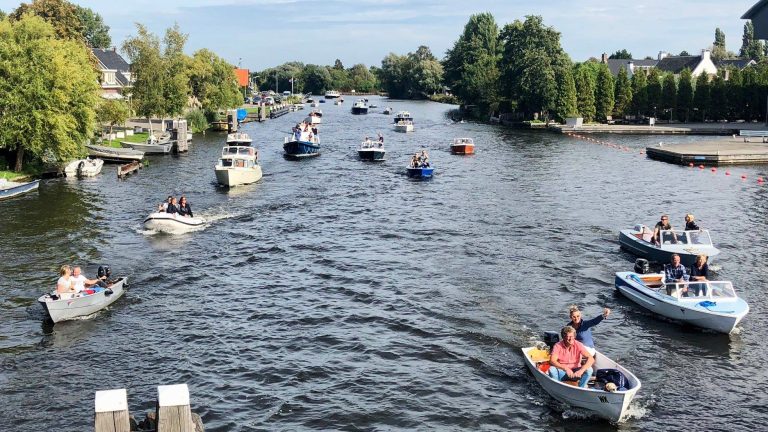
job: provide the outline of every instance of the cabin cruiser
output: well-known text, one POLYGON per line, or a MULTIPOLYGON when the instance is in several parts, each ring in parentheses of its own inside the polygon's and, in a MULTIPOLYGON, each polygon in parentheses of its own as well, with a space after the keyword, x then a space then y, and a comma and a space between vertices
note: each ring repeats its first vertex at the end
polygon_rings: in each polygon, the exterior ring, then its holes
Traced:
POLYGON ((369 108, 367 103, 366 100, 362 99, 357 99, 359 100, 355 101, 351 109, 352 114, 356 114, 358 115, 363 114, 367 114, 369 108))
POLYGON ((226 144, 229 146, 250 146, 252 142, 251 137, 247 133, 239 132, 234 133, 227 134, 226 144))
POLYGON ((215 168, 215 172, 218 183, 230 187, 240 185, 253 183, 262 178, 262 170, 258 162, 258 152, 254 147, 248 146, 225 146, 222 150, 220 159, 215 168))
POLYGON ((455 138, 451 146, 451 153, 459 155, 467 155, 474 154, 474 143, 472 138, 455 138))
POLYGON ((326 99, 333 99, 341 97, 341 93, 339 91, 333 90, 328 90, 330 91, 326 91, 325 96, 326 99))
POLYGON ((413 119, 408 111, 400 111, 395 115, 394 120, 394 127, 395 131, 400 132, 410 132, 414 130, 413 119))

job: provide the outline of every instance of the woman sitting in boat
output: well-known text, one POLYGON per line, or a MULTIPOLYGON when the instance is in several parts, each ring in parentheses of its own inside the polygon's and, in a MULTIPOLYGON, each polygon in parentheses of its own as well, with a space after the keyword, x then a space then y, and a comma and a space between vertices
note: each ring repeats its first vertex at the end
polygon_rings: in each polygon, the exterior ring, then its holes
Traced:
POLYGON ((188 203, 186 197, 182 195, 179 202, 178 210, 178 214, 182 216, 193 217, 194 217, 191 208, 188 203))
POLYGON ((173 198, 172 196, 168 196, 168 198, 158 206, 158 212, 165 212, 169 204, 172 202, 173 198))
POLYGON ((586 321, 582 320, 581 312, 577 305, 573 305, 569 308, 569 312, 571 320, 567 325, 574 328, 576 331, 576 340, 582 343, 593 356, 595 352, 593 337, 590 329, 598 324, 610 315, 610 309, 604 308, 603 313, 592 319, 586 321))
POLYGON ((179 212, 179 211, 176 198, 172 198, 165 211, 167 213, 171 214, 175 214, 179 212))
POLYGON ((378 133, 378 147, 381 148, 383 147, 384 142, 384 138, 382 134, 380 133, 378 133))
POLYGON ((422 150, 420 155, 419 158, 421 163, 421 167, 424 168, 428 168, 430 167, 429 158, 427 154, 426 150, 422 150))
POLYGON ((693 283, 691 282, 699 281, 703 282, 708 280, 708 271, 707 256, 703 254, 697 255, 697 256, 695 261, 691 268, 689 276, 689 288, 693 290, 695 296, 699 296, 700 294, 707 295, 706 284, 702 283, 693 283))
POLYGON ((688 231, 699 231, 700 227, 696 224, 694 215, 693 215, 689 213, 685 215, 685 230, 688 231))
POLYGON ((418 154, 416 154, 412 157, 411 164, 411 168, 419 168, 421 165, 418 154))
POLYGON ((63 265, 60 269, 60 277, 57 282, 56 288, 56 292, 60 298, 65 298, 72 297, 75 292, 74 286, 74 282, 71 277, 71 268, 67 265, 63 265))

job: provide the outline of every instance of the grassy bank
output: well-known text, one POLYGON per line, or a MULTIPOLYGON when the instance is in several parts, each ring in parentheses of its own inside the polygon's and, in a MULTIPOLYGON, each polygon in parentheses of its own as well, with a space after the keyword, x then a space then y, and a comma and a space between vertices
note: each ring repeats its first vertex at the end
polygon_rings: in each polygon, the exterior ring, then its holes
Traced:
POLYGON ((149 137, 148 131, 143 133, 135 133, 134 135, 128 136, 124 138, 120 138, 113 140, 104 141, 103 144, 105 146, 121 148, 120 141, 132 142, 137 143, 142 143, 146 142, 149 137))
POLYGON ((20 173, 14 171, 6 170, 0 170, 0 179, 3 179, 11 181, 18 178, 24 179, 25 178, 31 178, 39 176, 40 172, 36 170, 23 169, 20 173))

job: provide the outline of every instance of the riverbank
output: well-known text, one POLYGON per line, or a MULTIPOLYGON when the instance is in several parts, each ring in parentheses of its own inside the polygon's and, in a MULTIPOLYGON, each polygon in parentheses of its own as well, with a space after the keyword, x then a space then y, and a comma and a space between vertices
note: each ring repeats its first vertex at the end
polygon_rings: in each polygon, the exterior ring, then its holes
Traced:
POLYGON ((733 135, 738 135, 740 130, 768 130, 768 126, 762 123, 673 123, 671 124, 641 125, 595 124, 588 124, 578 127, 555 124, 548 125, 548 130, 560 133, 601 134, 651 135, 718 135, 722 136, 733 135))

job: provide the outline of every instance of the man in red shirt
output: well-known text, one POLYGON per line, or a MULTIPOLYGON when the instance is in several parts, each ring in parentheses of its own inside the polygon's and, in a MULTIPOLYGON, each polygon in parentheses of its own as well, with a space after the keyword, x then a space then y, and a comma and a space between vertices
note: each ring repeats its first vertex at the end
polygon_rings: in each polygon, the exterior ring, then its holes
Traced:
POLYGON ((550 367, 548 372, 551 378, 559 381, 579 379, 579 387, 586 387, 592 372, 592 366, 594 363, 594 358, 583 344, 576 340, 576 330, 570 326, 566 326, 561 331, 561 336, 562 340, 553 346, 550 358, 550 367), (582 367, 581 362, 582 356, 588 359, 582 367))

